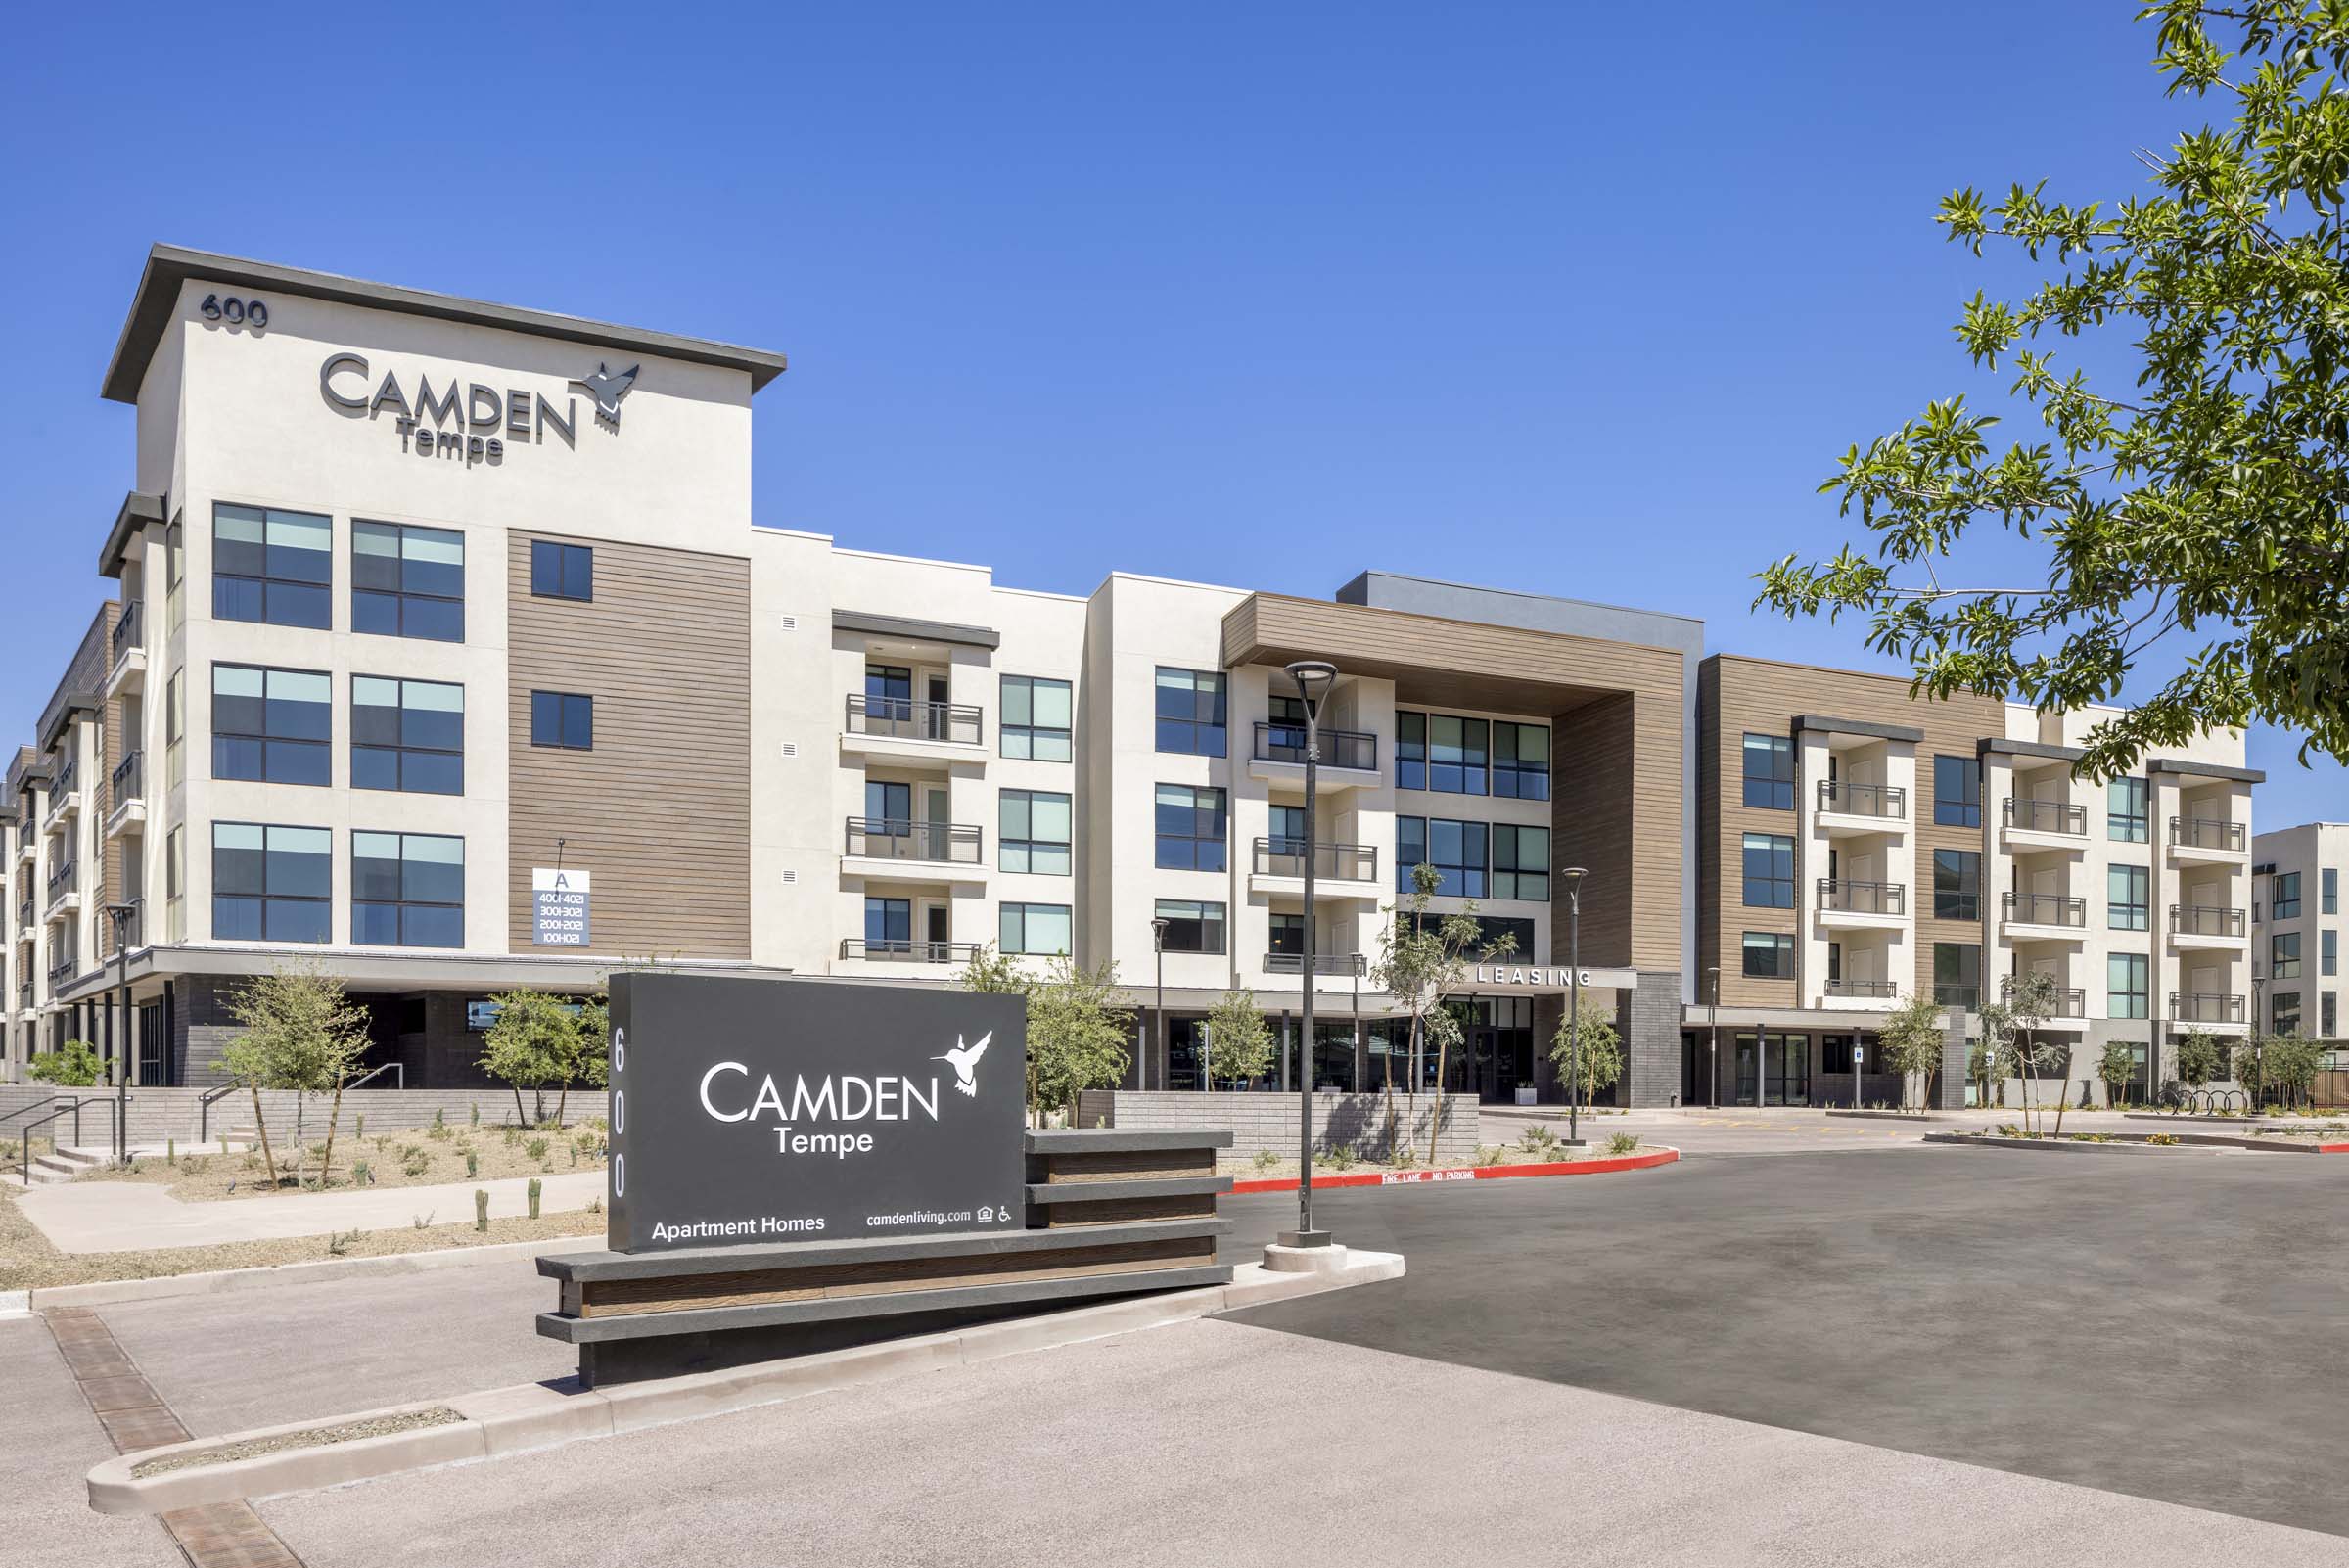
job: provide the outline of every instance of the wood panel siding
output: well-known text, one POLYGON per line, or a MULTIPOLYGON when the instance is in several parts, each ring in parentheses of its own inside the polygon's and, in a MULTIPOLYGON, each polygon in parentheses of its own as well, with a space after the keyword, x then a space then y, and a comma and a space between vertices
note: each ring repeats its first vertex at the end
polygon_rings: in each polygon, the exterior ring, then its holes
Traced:
POLYGON ((592 872, 591 951, 620 956, 749 957, 750 951, 750 575, 748 559, 585 539, 594 551, 594 598, 589 603, 530 595, 530 540, 563 536, 514 531, 508 533, 510 680, 509 940, 516 952, 532 950, 532 867, 556 865, 557 838, 564 840, 563 864, 592 872), (530 745, 531 691, 583 693, 594 698, 592 749, 580 752, 530 745))
MULTIPOLYGON (((1944 702, 1911 696, 1907 679, 1716 654, 1700 665, 1698 731, 1698 1003, 1712 999, 1704 968, 1721 967, 1720 999, 1724 1005, 1795 1007, 1815 987, 1792 980, 1749 979, 1742 974, 1742 937, 1745 931, 1799 934, 1800 911, 1745 907, 1742 902, 1742 837, 1749 831, 1795 837, 1798 903, 1805 881, 1825 874, 1825 867, 1807 864, 1798 811, 1745 807, 1742 798, 1742 744, 1745 733, 1791 736, 1794 716, 1811 713, 1921 729, 1925 738, 1915 744, 1916 785, 1911 804, 1912 862, 1894 880, 1906 880, 1914 920, 1917 988, 1931 989, 1935 942, 1982 944, 1982 923, 1931 919, 1932 853, 1937 847, 1981 852, 1985 841, 1980 827, 1938 827, 1933 823, 1932 758, 1941 753, 1974 761, 1979 739, 2004 734, 2004 703, 1967 692, 1944 702)), ((1797 790, 1814 788, 1817 780, 1801 779, 1797 790)))

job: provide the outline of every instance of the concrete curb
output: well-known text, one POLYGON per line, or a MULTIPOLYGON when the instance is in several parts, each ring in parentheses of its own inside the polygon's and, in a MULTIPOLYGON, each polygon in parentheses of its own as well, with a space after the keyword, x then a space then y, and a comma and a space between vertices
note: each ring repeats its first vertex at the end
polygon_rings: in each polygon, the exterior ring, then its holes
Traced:
POLYGON ((2030 1150, 2041 1152, 2073 1152, 2118 1154, 2173 1155, 2198 1152, 2216 1153, 2225 1151, 2198 1144, 2154 1145, 2139 1142, 2104 1142, 2076 1141, 2070 1137, 2022 1138, 1969 1133, 1936 1132, 1924 1134, 1923 1143, 1945 1145, 2030 1150))
MULTIPOLYGON (((1592 1176, 1654 1168, 1680 1161, 1680 1150, 1667 1147, 1635 1156, 1511 1166, 1456 1167, 1314 1176, 1314 1190, 1377 1186, 1400 1186, 1452 1181, 1573 1176, 1592 1176)), ((1234 1181, 1230 1191, 1235 1195, 1296 1191, 1299 1184, 1297 1176, 1234 1181)))
POLYGON ((1148 1296, 755 1365, 583 1391, 574 1380, 520 1385, 145 1449, 103 1461, 87 1474, 89 1506, 101 1513, 148 1513, 308 1491, 441 1464, 486 1458, 791 1400, 812 1394, 1131 1332, 1272 1302, 1404 1276, 1405 1261, 1399 1254, 1354 1251, 1342 1272, 1280 1274, 1252 1264, 1238 1268, 1230 1284, 1148 1296), (442 1407, 464 1417, 456 1423, 185 1468, 141 1480, 131 1474, 136 1465, 165 1454, 207 1450, 267 1436, 442 1407))
MULTIPOLYGON (((543 1254, 576 1250, 594 1241, 592 1236, 571 1236, 463 1248, 451 1248, 361 1258, 325 1259, 260 1267, 39 1288, 26 1292, 31 1313, 71 1306, 94 1306, 320 1283, 381 1275, 396 1275, 536 1257, 543 1254)), ((6 1294, 0 1292, 0 1311, 5 1309, 6 1294)))
POLYGON ((0 1320, 29 1317, 32 1314, 29 1291, 23 1290, 0 1291, 0 1320))
POLYGON ((1966 1119, 1961 1115, 1939 1114, 1932 1112, 1911 1112, 1826 1107, 1822 1112, 1828 1118, 1889 1121, 1899 1123, 1926 1124, 1958 1122, 1966 1119))

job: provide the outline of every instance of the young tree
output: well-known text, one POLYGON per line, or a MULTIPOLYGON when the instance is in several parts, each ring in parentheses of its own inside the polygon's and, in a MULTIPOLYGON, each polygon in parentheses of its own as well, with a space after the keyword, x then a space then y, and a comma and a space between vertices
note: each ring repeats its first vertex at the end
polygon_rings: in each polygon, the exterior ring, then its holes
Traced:
MULTIPOLYGON (((1368 969, 1371 980, 1401 1005, 1410 1021, 1410 1058, 1415 1067, 1429 1045, 1436 1051, 1436 1109, 1430 1120, 1430 1160, 1444 1110, 1443 1089, 1448 1054, 1463 1038, 1458 1020, 1443 1003, 1464 983, 1469 966, 1478 956, 1505 956, 1515 951, 1513 935, 1487 943, 1475 917, 1476 905, 1468 901, 1456 912, 1433 916, 1430 906, 1442 880, 1434 865, 1423 863, 1412 869, 1412 893, 1386 908, 1379 954, 1368 969)), ((1396 1137, 1391 1051, 1385 1084, 1389 1147, 1416 1148, 1413 1139, 1396 1137)))
POLYGON ((2268 1038, 2256 1033, 2237 1039, 2232 1051, 2233 1076, 2243 1090, 2251 1110, 2259 1107, 2267 1081, 2264 1072, 2268 1038))
POLYGON ((1570 1098, 1586 1110, 1598 1090, 1614 1085, 1624 1066, 1621 1037, 1612 1019, 1592 1008, 1577 1007, 1561 1017, 1548 1051, 1562 1078, 1568 1082, 1570 1098))
POLYGON ((304 1157, 303 1107, 312 1093, 332 1092, 330 1127, 317 1181, 323 1188, 331 1173, 343 1089, 369 1048, 367 1008, 347 1000, 341 979, 311 961, 256 976, 228 995, 228 1010, 245 1032, 223 1051, 222 1066, 253 1094, 256 1126, 273 1188, 279 1181, 258 1091, 264 1086, 297 1092, 297 1130, 293 1175, 300 1186, 304 1157))
MULTIPOLYGON (((2021 1070, 2025 1124, 2029 1128, 2034 1110, 2033 1095, 2035 1074, 2056 1071, 2068 1058, 2068 1051, 2055 1043, 2039 1040, 2038 1033, 2060 1006, 2060 997, 2053 977, 2035 968, 2016 974, 2004 1003, 2013 1031, 2013 1055, 2021 1070)), ((2056 1134, 2060 1135, 2064 1101, 2069 1097, 2058 1092, 2056 1134)), ((2044 1106, 2040 1110, 2040 1130, 2045 1130, 2044 1106)))
MULTIPOLYGON (((2341 323, 2349 318, 2349 222, 2344 222, 2340 71, 2349 48, 2349 9, 2298 0, 2155 0, 2157 69, 2177 93, 2227 105, 2233 122, 2185 132, 2166 155, 2139 152, 2154 190, 2113 206, 2065 204, 2020 182, 1999 201, 1965 188, 1942 200, 1937 222, 1973 254, 1998 241, 2046 272, 2019 304, 1973 297, 1955 331, 1976 367, 2012 376, 2012 392, 2035 407, 2051 438, 1993 446, 1994 420, 1954 397, 1845 455, 1826 484, 1872 540, 1805 567, 1790 555, 1763 572, 1758 602, 1789 615, 1865 616, 1870 648, 1910 664, 1916 689, 1944 698, 1960 688, 2060 712, 2117 699, 2133 669, 2159 643, 2172 675, 2157 691, 2091 728, 2077 772, 2100 780, 2124 773, 2144 751, 2259 719, 2303 731, 2303 749, 2349 761, 2349 619, 2339 612, 2349 556, 2341 500, 2349 482, 2349 378, 2340 374, 2341 323), (1972 530, 2042 541, 2047 568, 2000 579, 1962 549, 1972 530), (2101 392, 2054 344, 2087 337, 2111 379, 2101 392)), ((2011 557, 2014 546, 1995 539, 1986 554, 2011 557)))
POLYGON ((1026 995, 1034 983, 1014 958, 999 951, 992 943, 980 947, 967 962, 960 980, 961 988, 972 992, 1026 995))
POLYGON ((544 1088, 559 1086, 558 1126, 566 1109, 569 1084, 588 1072, 587 1057, 605 1060, 604 1051, 593 1047, 580 1024, 584 1012, 550 992, 521 989, 490 997, 496 1013, 484 1038, 479 1064, 487 1075, 507 1082, 515 1097, 518 1121, 527 1127, 533 1121, 523 1105, 521 1088, 532 1087, 542 1114, 544 1088))
POLYGON ((77 1039, 68 1039, 58 1050, 36 1052, 29 1059, 26 1070, 29 1079, 63 1087, 85 1087, 97 1085, 105 1070, 104 1061, 92 1045, 77 1039))
POLYGON ((1929 993, 1920 992, 1902 998, 1888 1014, 1879 1032, 1879 1048, 1882 1058, 1902 1079, 1903 1110, 1911 1109, 1912 1084, 1916 1110, 1924 1109, 1925 1087, 1932 1073, 1938 1068, 1946 1038, 1941 1007, 1929 993))
POLYGON ((1235 988, 1226 993, 1208 1017, 1207 1070, 1211 1088, 1213 1079, 1252 1079, 1266 1073, 1273 1063, 1274 1039, 1251 991, 1235 988))
POLYGON ((2097 1075, 2106 1086, 2108 1106, 2119 1106, 2129 1084, 2134 1077, 2136 1064, 2132 1047, 2121 1040, 2108 1040, 2103 1047, 2097 1063, 2097 1075))
POLYGON ((2198 1028, 2189 1031, 2177 1047, 2177 1067, 2180 1081, 2189 1087, 2200 1088, 2219 1076, 2223 1069, 2223 1056, 2219 1040, 2206 1031, 2198 1028))
POLYGON ((1039 1127, 1046 1105, 1074 1108, 1080 1090, 1119 1084, 1131 1058, 1128 1047, 1135 1019, 1132 1010, 1121 1004, 1114 960, 1086 970, 1066 953, 1048 959, 1044 974, 1027 989, 1027 1084, 1030 1113, 1039 1127))
POLYGON ((2317 1042, 2288 1032, 2269 1038, 2264 1055, 2264 1083, 2274 1089, 2284 1105, 2298 1105, 2307 1099, 2323 1054, 2317 1042))

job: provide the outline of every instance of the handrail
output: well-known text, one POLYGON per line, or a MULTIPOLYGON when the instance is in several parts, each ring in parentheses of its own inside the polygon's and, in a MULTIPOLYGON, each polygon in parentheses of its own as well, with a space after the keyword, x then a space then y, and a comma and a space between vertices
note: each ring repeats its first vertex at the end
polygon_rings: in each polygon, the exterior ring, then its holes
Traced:
POLYGON ((2085 928, 2086 899, 2081 896, 2010 891, 2002 895, 2003 923, 2049 925, 2070 928, 2085 928))
POLYGON ((2004 823, 2008 828, 2053 833, 2068 836, 2086 836, 2085 806, 2079 803, 2044 800, 2028 797, 2006 797, 2003 804, 2004 823))
POLYGON ((345 1091, 357 1088, 386 1072, 396 1074, 398 1087, 404 1090, 404 1062, 392 1061, 377 1066, 359 1077, 344 1084, 342 1088, 345 1091))
POLYGON ((26 1115, 45 1106, 58 1103, 77 1100, 78 1096, 60 1094, 55 1094, 12 1112, 0 1115, 0 1125, 13 1120, 19 1116, 26 1115))
POLYGON ((210 1105, 245 1086, 232 1083, 206 1091, 200 1098, 199 1106, 200 1112, 199 1146, 208 1143, 208 1112, 210 1105))
POLYGON ((2244 932, 2245 910, 2223 905, 2172 904, 2170 910, 2173 934, 2239 938, 2244 932))
POLYGON ((1839 780, 1819 780, 1818 788, 1819 810, 1887 819, 1899 819, 1906 817, 1906 792, 1905 787, 1839 780))
POLYGON ((846 819, 844 850, 845 854, 874 858, 977 865, 983 861, 983 831, 978 825, 929 821, 909 818, 852 816, 846 819))
POLYGON ((983 715, 981 707, 851 692, 846 699, 846 729, 852 733, 974 745, 982 742, 983 715))
POLYGON ((2207 818, 2181 814, 2170 817, 2170 843, 2175 846, 2238 853, 2244 848, 2244 825, 2225 818, 2207 818))
MULTIPOLYGON (((1321 727, 1314 732, 1321 751, 1318 765, 1360 771, 1377 771, 1377 736, 1370 732, 1321 727)), ((1302 721, 1259 719, 1254 722, 1255 745, 1252 759, 1256 761, 1302 764, 1306 760, 1307 728, 1302 721)))
MULTIPOLYGON (((1318 842, 1310 847, 1316 876, 1335 880, 1376 882, 1378 875, 1378 853, 1376 846, 1338 842, 1318 842)), ((1261 875, 1302 877, 1310 848, 1302 837, 1280 836, 1254 839, 1254 871, 1261 875)))
POLYGON ((968 961, 979 954, 982 945, 971 943, 944 942, 905 938, 901 939, 844 939, 841 945, 842 960, 895 961, 943 964, 968 961))
POLYGON ((113 1135, 115 1126, 115 1102, 111 1098, 102 1096, 86 1100, 80 1097, 58 1096, 69 1099, 70 1103, 59 1107, 47 1115, 25 1125, 22 1131, 19 1169, 25 1186, 30 1187, 30 1141, 34 1130, 69 1115, 72 1116, 74 1144, 77 1148, 82 1142, 80 1112, 85 1103, 97 1105, 105 1111, 109 1120, 110 1143, 122 1141, 113 1135))
POLYGON ((1818 878, 1817 891, 1820 908, 1830 911, 1900 915, 1905 911, 1906 884, 1879 881, 1839 878, 1818 878))

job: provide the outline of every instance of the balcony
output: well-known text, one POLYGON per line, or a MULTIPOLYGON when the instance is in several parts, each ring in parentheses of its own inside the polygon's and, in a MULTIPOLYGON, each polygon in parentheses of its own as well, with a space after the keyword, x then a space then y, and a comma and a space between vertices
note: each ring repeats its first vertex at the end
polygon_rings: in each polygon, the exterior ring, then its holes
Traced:
MULTIPOLYGON (((1377 847, 1347 843, 1314 843, 1310 848, 1317 897, 1348 898, 1377 898, 1388 892, 1379 881, 1377 847)), ((1255 838, 1250 889, 1254 893, 1302 895, 1310 849, 1305 840, 1283 836, 1255 838)))
POLYGON ((2241 861, 2247 857, 2245 825, 2228 820, 2191 816, 2174 816, 2170 818, 2168 844, 2171 856, 2176 861, 2203 863, 2230 863, 2241 861))
POLYGON ((2086 807, 2076 803, 2009 797, 2003 801, 2002 819, 2005 844, 2010 849, 2050 848, 2076 849, 2087 838, 2086 807))
POLYGON ((2169 929, 2174 946, 2183 947, 2232 947, 2243 943, 2247 927, 2245 910, 2226 906, 2175 905, 2169 911, 2169 929))
POLYGON ((926 881, 984 882, 983 832, 978 826, 893 818, 849 817, 846 821, 842 871, 871 877, 896 877, 926 881))
POLYGON ((1820 924, 1839 927, 1901 927, 1907 923, 1906 884, 1820 877, 1816 881, 1815 892, 1820 924))
POLYGON ((55 921, 79 908, 79 896, 76 862, 68 860, 53 868, 46 882, 45 920, 55 921))
POLYGON ((1846 1004, 1871 1009, 1897 998, 1901 992, 1898 983, 1891 980, 1831 978, 1825 983, 1824 995, 1828 1005, 1846 1004))
POLYGON ((49 786, 48 802, 43 820, 44 827, 51 826, 78 811, 81 802, 76 761, 69 759, 57 769, 49 786))
POLYGON ((2244 1022, 2245 1006, 2244 996, 2236 993, 2191 992, 2170 993, 2170 1014, 2177 1022, 2240 1025, 2244 1022))
POLYGON ((36 861, 38 851, 38 833, 28 813, 19 825, 17 858, 28 862, 36 861))
POLYGON ((847 698, 842 745, 846 750, 895 758, 925 758, 947 761, 984 761, 983 713, 980 707, 851 693, 847 698))
POLYGON ((137 601, 126 602, 112 634, 109 670, 104 695, 109 698, 142 689, 147 660, 144 644, 142 609, 137 601))
MULTIPOLYGON (((1366 974, 1366 958, 1360 953, 1315 953, 1313 963, 1313 972, 1316 977, 1328 976, 1347 977, 1366 974)), ((1275 951, 1265 954, 1263 968, 1265 973, 1274 975, 1302 975, 1304 966, 1303 954, 1295 951, 1275 951)))
MULTIPOLYGON (((2044 1021, 2050 1024, 2060 1024, 2066 1021, 2084 1020, 2087 1016, 2087 996, 2084 988, 2056 988, 2052 992, 2050 1008, 2044 1021)), ((2016 978, 2012 975, 2002 978, 2000 990, 2002 1003, 2012 1004, 2017 987, 2016 978)))
POLYGON ((53 960, 47 971, 48 990, 53 994, 79 974, 79 961, 76 953, 69 951, 53 960))
MULTIPOLYGON (((1319 754, 1315 777, 1317 794, 1377 784, 1380 778, 1377 736, 1371 733, 1324 727, 1317 731, 1319 754)), ((1306 733, 1303 724, 1259 719, 1254 726, 1254 744, 1249 762, 1251 777, 1302 785, 1306 760, 1306 733)))
POLYGON ((29 932, 34 924, 34 902, 29 893, 18 905, 17 915, 20 932, 29 932))
POLYGON ((1830 836, 1904 831, 1908 817, 1907 790, 1899 786, 1821 779, 1817 786, 1817 813, 1819 827, 1830 836))
POLYGON ((2002 896, 2002 925, 2012 935, 2024 937, 2039 936, 2074 941, 2084 940, 2086 921, 2086 902, 2084 898, 2054 894, 2009 892, 2002 896))
POLYGON ((929 965, 948 965, 968 962, 980 953, 980 944, 923 941, 908 939, 847 939, 841 944, 840 956, 845 961, 885 962, 929 965))
POLYGON ((143 796, 143 753, 134 751, 117 763, 110 776, 105 826, 106 834, 110 839, 145 821, 146 811, 143 796))

